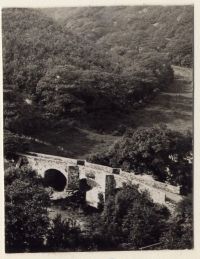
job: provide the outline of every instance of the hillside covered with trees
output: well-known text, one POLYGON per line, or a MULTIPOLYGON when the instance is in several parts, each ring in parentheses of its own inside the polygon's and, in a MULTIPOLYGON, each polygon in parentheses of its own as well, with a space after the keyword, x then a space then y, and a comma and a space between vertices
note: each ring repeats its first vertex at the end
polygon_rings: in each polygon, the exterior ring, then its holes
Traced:
POLYGON ((87 7, 83 8, 49 9, 44 10, 45 13, 61 23, 63 23, 66 29, 70 29, 78 35, 93 42, 97 48, 103 49, 111 53, 112 58, 116 62, 120 61, 132 65, 134 59, 137 54, 142 52, 156 51, 160 53, 165 53, 170 59, 173 64, 184 66, 192 67, 193 59, 193 6, 117 6, 115 7, 99 7, 91 8, 87 7))
MULTIPOLYGON (((193 10, 191 6, 169 7, 155 6, 157 7, 108 7, 86 8, 42 9, 3 9, 3 58, 5 153, 6 157, 11 157, 17 150, 21 151, 29 149, 30 140, 36 138, 49 130, 53 133, 58 129, 70 132, 77 130, 78 127, 105 133, 109 128, 110 121, 117 121, 117 117, 122 118, 129 114, 142 112, 141 107, 148 104, 160 91, 166 91, 174 82, 174 72, 171 65, 175 63, 175 59, 183 63, 185 59, 192 61, 192 24, 193 10), (179 54, 170 51, 169 47, 173 42, 179 50, 179 54), (178 44, 181 39, 183 44, 178 44), (189 44, 190 48, 185 47, 189 44)), ((168 179, 172 184, 188 185, 186 192, 191 191, 190 173, 192 169, 191 165, 187 165, 186 158, 192 151, 192 139, 177 132, 153 128, 135 131, 135 129, 126 130, 129 124, 119 124, 111 134, 118 135, 125 133, 121 140, 112 145, 112 150, 107 147, 101 152, 90 159, 96 162, 121 167, 127 170, 135 170, 141 173, 151 171, 157 179, 164 181, 168 179), (180 156, 180 161, 174 164, 167 156, 180 156), (173 171, 172 176, 167 177, 166 169, 173 171), (182 169, 187 176, 180 176, 182 169), (147 138, 147 144, 143 139, 147 138)), ((132 115, 133 124, 137 122, 132 115)), ((171 50, 176 50, 173 46, 171 50)))
POLYGON ((155 95, 157 90, 165 88, 173 79, 173 71, 171 67, 167 56, 154 50, 146 52, 139 53, 135 56, 131 65, 126 64, 120 60, 117 61, 112 59, 112 51, 105 51, 104 47, 99 48, 90 40, 83 37, 72 28, 67 28, 62 24, 48 17, 42 11, 35 9, 3 9, 3 60, 4 104, 4 126, 6 130, 20 134, 30 135, 40 129, 46 127, 51 127, 53 123, 49 123, 49 119, 53 119, 55 123, 63 119, 79 121, 89 118, 93 123, 98 118, 102 119, 105 114, 112 114, 117 112, 124 113, 129 113, 133 107, 140 105, 144 100, 148 101, 148 99, 155 95))
MULTIPOLYGON (((13 10, 5 9, 3 13, 3 52, 5 103, 5 127, 18 130, 21 118, 25 119, 25 114, 21 115, 24 109, 31 109, 33 114, 35 108, 37 111, 37 122, 40 113, 41 119, 52 117, 59 119, 65 117, 75 117, 92 112, 96 113, 108 110, 129 110, 129 106, 137 103, 146 97, 150 96, 156 88, 161 88, 173 80, 173 72, 166 57, 159 53, 154 55, 150 52, 143 54, 139 53, 131 67, 129 65, 126 70, 123 63, 112 61, 111 53, 106 53, 103 48, 98 48, 89 41, 71 30, 65 28, 36 10, 22 9, 17 9, 13 10), (18 127, 8 126, 14 123, 15 119, 18 127), (17 116, 13 111, 13 106, 17 112, 17 116), (27 108, 30 104, 32 108, 27 108)), ((33 125, 35 121, 33 117, 32 121, 33 125)))
POLYGON ((136 250, 154 243, 159 243, 158 249, 176 249, 193 248, 193 231, 192 206, 193 177, 192 110, 193 24, 193 6, 117 6, 115 7, 99 7, 32 9, 24 8, 3 8, 2 15, 4 118, 4 143, 5 169, 6 248, 7 252, 67 251, 136 250), (108 199, 102 207, 94 212, 78 202, 72 206, 79 216, 80 210, 88 220, 87 228, 83 231, 74 219, 65 222, 60 215, 50 220, 49 211, 51 204, 47 188, 43 185, 42 181, 32 169, 26 166, 17 169, 15 162, 16 153, 28 151, 86 159, 96 163, 121 168, 130 173, 151 175, 155 180, 180 186, 183 199, 174 210, 174 215, 171 215, 167 208, 154 203, 147 192, 139 192, 138 186, 126 185, 110 194, 108 199))

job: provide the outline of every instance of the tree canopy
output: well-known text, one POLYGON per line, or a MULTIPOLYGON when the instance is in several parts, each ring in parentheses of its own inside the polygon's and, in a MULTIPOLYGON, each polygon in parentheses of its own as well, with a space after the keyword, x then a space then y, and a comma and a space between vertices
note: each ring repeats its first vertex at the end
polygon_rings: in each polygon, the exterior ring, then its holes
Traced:
POLYGON ((5 227, 6 251, 9 252, 37 251, 43 248, 44 238, 48 231, 49 223, 47 208, 49 200, 48 194, 45 191, 41 184, 42 184, 36 176, 35 172, 34 172, 27 168, 22 169, 10 168, 5 172, 5 210, 6 214, 5 227))
POLYGON ((166 55, 153 50, 135 55, 128 63, 122 60, 113 59, 111 51, 107 51, 103 48, 95 46, 93 42, 79 35, 63 25, 48 17, 42 12, 36 9, 22 9, 18 8, 12 9, 3 9, 3 61, 4 83, 4 114, 5 128, 15 132, 28 135, 41 128, 50 117, 57 120, 70 117, 80 120, 80 118, 90 113, 96 114, 101 113, 110 113, 118 110, 122 112, 130 112, 131 108, 146 98, 153 96, 155 88, 164 89, 173 79, 173 71, 166 55))
POLYGON ((161 248, 168 249, 191 249, 193 246, 193 209, 192 194, 184 199, 179 203, 177 207, 175 216, 171 218, 168 224, 168 229, 163 235, 161 238, 162 246, 161 248))
POLYGON ((101 216, 98 220, 98 223, 95 223, 91 231, 92 238, 100 250, 114 250, 137 249, 141 247, 153 244, 159 241, 161 234, 165 232, 166 224, 169 214, 168 210, 166 208, 153 203, 147 192, 138 192, 137 186, 125 185, 121 190, 109 196, 105 203, 104 209, 101 216))
POLYGON ((18 168, 10 166, 5 172, 5 211, 6 215, 5 220, 5 230, 6 252, 10 253, 23 252, 59 251, 66 250, 70 251, 78 249, 82 246, 80 241, 82 237, 79 227, 74 219, 69 219, 68 221, 62 220, 60 215, 55 216, 55 218, 50 219, 48 211, 50 204, 49 194, 42 184, 42 179, 30 168, 25 166, 18 168))
MULTIPOLYGON (((106 123, 105 116, 131 113, 154 97, 159 90, 164 90, 174 79, 172 64, 191 67, 193 62, 193 48, 192 44, 193 30, 193 7, 189 6, 166 7, 137 6, 133 7, 107 7, 85 8, 51 9, 5 8, 2 12, 4 105, 4 154, 7 159, 13 158, 15 153, 29 150, 29 141, 47 129, 61 122, 69 127, 68 121, 82 123, 87 120, 86 128, 91 127, 90 119, 100 131, 106 123), (102 123, 95 122, 102 119, 102 123)), ((100 194, 101 204, 87 232, 82 233, 75 220, 63 220, 60 215, 51 220, 48 213, 49 197, 40 178, 32 169, 25 166, 21 168, 10 166, 5 172, 5 205, 6 217, 5 222, 6 252, 63 251, 92 250, 117 250, 136 249, 161 241, 164 248, 192 248, 192 216, 191 201, 186 200, 180 203, 176 214, 173 218, 169 218, 169 210, 152 202, 147 192, 140 192, 137 186, 126 185, 119 190, 112 191, 104 203, 102 192, 100 194)), ((181 134, 163 127, 128 129, 123 136, 106 152, 92 155, 91 160, 97 163, 121 168, 128 171, 144 174, 150 174, 157 180, 181 186, 182 194, 192 193, 192 134, 181 134)), ((125 132, 125 124, 121 132, 125 132)), ((74 129, 72 124, 70 132, 74 129)))
POLYGON ((121 139, 114 144, 107 153, 93 155, 90 159, 98 163, 102 163, 114 167, 120 167, 126 171, 130 171, 132 170, 138 173, 152 174, 155 179, 161 181, 166 181, 172 184, 180 185, 183 193, 191 192, 192 184, 192 161, 190 161, 192 158, 192 137, 189 133, 185 135, 162 126, 160 127, 156 126, 151 128, 140 128, 136 130, 128 130, 121 139))
POLYGON ((94 43, 98 48, 100 47, 111 52, 111 56, 113 60, 117 61, 119 60, 126 64, 130 64, 137 54, 153 50, 167 54, 173 64, 188 67, 192 67, 193 59, 193 6, 115 6, 111 7, 98 7, 70 8, 60 9, 56 8, 52 9, 44 9, 43 12, 53 18, 67 29, 73 30, 78 35, 94 43))

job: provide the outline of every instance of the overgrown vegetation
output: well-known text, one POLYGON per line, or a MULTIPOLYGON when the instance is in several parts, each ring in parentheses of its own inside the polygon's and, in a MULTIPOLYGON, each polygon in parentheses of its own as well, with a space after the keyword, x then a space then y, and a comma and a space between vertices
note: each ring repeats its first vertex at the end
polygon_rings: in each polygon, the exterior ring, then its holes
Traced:
POLYGON ((47 233, 49 225, 48 215, 47 210, 49 199, 48 195, 45 191, 41 184, 41 180, 37 178, 35 173, 29 169, 25 168, 21 170, 14 168, 9 168, 5 173, 5 211, 6 215, 5 226, 6 252, 13 252, 37 251, 43 248, 43 238, 47 233))
POLYGON ((136 249, 157 243, 161 244, 160 248, 175 249, 192 248, 192 210, 191 201, 186 200, 181 202, 177 209, 176 215, 172 218, 167 208, 153 203, 147 192, 139 192, 137 186, 125 185, 119 190, 112 193, 107 199, 103 207, 94 213, 87 211, 88 222, 85 231, 81 230, 74 218, 63 220, 59 214, 50 220, 48 210, 50 203, 48 193, 44 188, 41 179, 29 168, 23 167, 20 169, 14 168, 10 168, 6 171, 5 180, 6 228, 6 252, 10 252, 64 251, 75 251, 118 250, 136 249))
POLYGON ((53 119, 57 121, 61 119, 70 117, 76 120, 91 114, 95 115, 109 113, 114 110, 119 110, 125 112, 129 112, 134 105, 140 103, 144 99, 153 95, 156 88, 162 88, 173 80, 173 73, 166 55, 159 53, 146 52, 138 54, 133 63, 122 71, 123 62, 119 62, 110 61, 110 54, 101 49, 97 48, 90 42, 74 34, 51 19, 43 15, 40 11, 28 9, 3 9, 3 51, 4 85, 4 112, 5 128, 14 132, 29 134, 41 129, 41 126, 48 126, 49 119, 53 119))
POLYGON ((114 6, 116 7, 73 8, 57 9, 55 8, 43 10, 47 15, 53 17, 55 20, 64 25, 67 30, 70 29, 83 38, 92 41, 95 46, 111 53, 111 57, 114 62, 121 62, 125 64, 124 69, 126 70, 129 65, 132 65, 134 58, 140 53, 154 51, 167 54, 172 63, 181 66, 192 67, 193 61, 193 6, 114 6))
MULTIPOLYGON (((165 7, 136 6, 138 7, 112 7, 53 9, 44 10, 30 9, 2 9, 3 47, 4 119, 4 154, 7 159, 8 167, 5 173, 6 237, 6 252, 116 250, 137 249, 161 241, 160 249, 192 248, 192 199, 186 199, 179 205, 175 216, 171 216, 166 208, 153 203, 148 194, 139 192, 136 186, 125 186, 120 190, 112 192, 105 203, 101 198, 100 210, 93 215, 89 215, 90 223, 86 232, 81 231, 75 220, 63 220, 59 215, 51 220, 48 213, 49 201, 48 193, 41 180, 30 168, 15 168, 10 165, 8 160, 15 157, 15 153, 26 151, 34 146, 33 142, 42 136, 42 141, 48 144, 44 152, 40 145, 37 151, 47 153, 56 152, 69 156, 80 156, 80 150, 87 151, 93 142, 102 143, 106 137, 106 133, 113 134, 103 145, 102 151, 90 157, 91 161, 140 173, 151 174, 157 180, 181 186, 182 194, 192 193, 192 137, 190 133, 182 134, 164 127, 136 128, 145 124, 141 115, 141 107, 147 105, 161 91, 166 91, 170 83, 172 93, 178 93, 177 82, 173 85, 174 73, 171 65, 192 67, 193 7, 189 6, 165 7), (66 144, 67 150, 57 144, 63 143, 66 138, 72 138, 72 134, 77 139, 76 143, 66 144), (92 129, 94 136, 83 143, 86 138, 86 131, 92 129), (117 135, 118 140, 108 150, 106 145, 114 140, 117 135), (128 124, 129 115, 133 117, 128 124)), ((175 108, 182 105, 177 100, 175 108)), ((166 103, 168 110, 170 105, 166 99, 166 103)), ((184 104, 189 100, 184 97, 184 104)))
POLYGON ((153 244, 159 241, 159 238, 166 228, 167 224, 167 220, 169 216, 169 212, 166 208, 153 203, 147 192, 140 193, 137 188, 137 186, 126 185, 120 190, 110 195, 105 203, 104 209, 101 216, 98 220, 98 223, 94 218, 93 226, 90 234, 96 245, 98 250, 116 250, 137 249, 141 247, 153 244))
POLYGON ((48 192, 45 189, 42 184, 42 180, 36 174, 36 173, 29 168, 25 167, 18 169, 10 167, 5 173, 5 207, 6 217, 5 224, 6 252, 27 252, 48 251, 46 250, 54 251, 58 249, 62 250, 62 248, 77 249, 76 245, 78 236, 80 236, 80 230, 73 220, 69 221, 63 221, 59 215, 51 221, 48 214, 48 210, 50 203, 48 192))
POLYGON ((168 229, 163 235, 160 239, 162 243, 162 244, 160 248, 163 249, 191 249, 193 246, 193 206, 192 195, 190 195, 178 204, 175 216, 173 216, 170 220, 168 225, 168 229))
POLYGON ((192 137, 189 132, 184 135, 178 132, 170 130, 163 126, 158 127, 146 128, 140 128, 137 130, 128 130, 121 139, 114 144, 108 151, 107 153, 98 153, 91 156, 90 159, 93 162, 114 167, 120 167, 126 171, 133 171, 142 174, 151 174, 156 180, 172 184, 181 186, 182 193, 186 194, 192 192, 192 137))

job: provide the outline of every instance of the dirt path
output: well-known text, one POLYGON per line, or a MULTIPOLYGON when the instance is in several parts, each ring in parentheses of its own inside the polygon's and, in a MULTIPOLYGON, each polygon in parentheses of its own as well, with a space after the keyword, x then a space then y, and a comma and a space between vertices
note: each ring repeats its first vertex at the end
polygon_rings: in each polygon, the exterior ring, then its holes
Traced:
POLYGON ((182 132, 189 130, 192 130, 193 104, 193 91, 192 74, 192 70, 188 68, 184 68, 173 66, 175 78, 173 83, 169 86, 167 90, 158 94, 144 109, 134 113, 134 118, 136 122, 136 127, 143 126, 152 126, 157 124, 162 123, 166 124, 169 128, 182 132))

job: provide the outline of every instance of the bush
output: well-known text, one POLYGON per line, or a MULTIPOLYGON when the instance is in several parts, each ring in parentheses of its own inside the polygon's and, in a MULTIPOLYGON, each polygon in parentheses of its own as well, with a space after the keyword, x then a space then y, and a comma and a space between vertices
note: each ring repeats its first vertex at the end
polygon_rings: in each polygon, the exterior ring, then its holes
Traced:
POLYGON ((176 209, 175 216, 172 217, 168 223, 168 231, 164 232, 160 240, 162 244, 161 247, 163 249, 192 249, 193 247, 193 209, 192 194, 181 201, 178 205, 176 209))
POLYGON ((79 228, 77 225, 76 221, 72 219, 66 220, 62 220, 61 215, 58 215, 53 219, 48 232, 46 243, 46 250, 49 251, 57 251, 55 252, 62 251, 77 251, 81 246, 81 233, 79 228))
POLYGON ((138 173, 152 174, 155 180, 169 183, 175 185, 180 185, 182 193, 185 194, 192 192, 192 164, 188 159, 189 156, 192 160, 192 138, 191 134, 184 134, 168 129, 164 126, 145 128, 141 128, 136 130, 128 129, 122 138, 115 143, 107 152, 96 154, 90 157, 90 161, 104 165, 115 167, 120 167, 127 172, 132 170, 138 173))
POLYGON ((5 182, 5 216, 6 214, 5 223, 5 230, 6 252, 18 252, 43 251, 45 238, 49 226, 49 222, 47 208, 49 201, 48 195, 45 191, 40 182, 36 176, 35 172, 31 171, 32 170, 26 168, 22 169, 11 168, 6 171, 5 182))
POLYGON ((114 194, 109 196, 105 202, 104 209, 98 223, 94 220, 90 235, 92 235, 92 241, 98 250, 123 250, 127 245, 129 249, 138 249, 143 246, 149 245, 158 242, 161 235, 166 230, 166 223, 169 216, 169 211, 164 207, 154 204, 146 192, 140 193, 136 186, 126 185, 123 188, 114 194))

